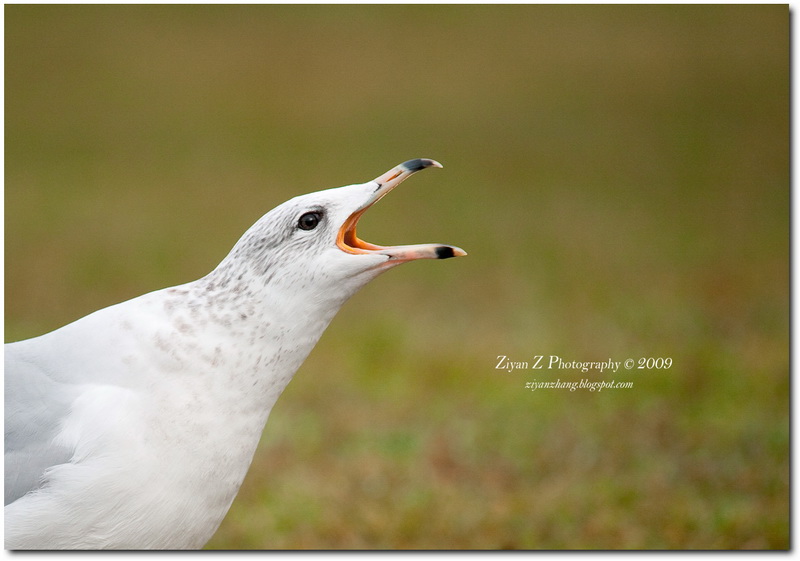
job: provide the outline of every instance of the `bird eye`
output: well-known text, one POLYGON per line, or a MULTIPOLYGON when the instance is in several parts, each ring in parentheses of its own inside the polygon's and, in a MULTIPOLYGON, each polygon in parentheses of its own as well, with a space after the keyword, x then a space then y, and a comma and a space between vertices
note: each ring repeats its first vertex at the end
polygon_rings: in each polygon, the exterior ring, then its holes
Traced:
POLYGON ((298 223, 298 227, 303 230, 311 230, 315 228, 319 223, 321 219, 321 212, 309 212, 304 214, 299 218, 298 223))

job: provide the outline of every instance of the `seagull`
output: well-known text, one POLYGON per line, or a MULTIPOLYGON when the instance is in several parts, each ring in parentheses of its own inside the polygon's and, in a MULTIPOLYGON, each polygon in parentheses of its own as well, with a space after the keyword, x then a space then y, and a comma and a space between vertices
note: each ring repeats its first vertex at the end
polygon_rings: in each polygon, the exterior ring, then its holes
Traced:
POLYGON ((381 246, 362 241, 356 234, 357 223, 365 211, 416 171, 442 165, 432 159, 416 159, 400 164, 374 180, 295 197, 268 212, 249 228, 215 270, 197 281, 158 290, 97 311, 45 335, 5 345, 5 548, 10 549, 198 549, 205 545, 223 520, 243 481, 273 406, 341 306, 373 277, 400 264, 419 259, 443 259, 466 255, 461 248, 439 244, 381 246))

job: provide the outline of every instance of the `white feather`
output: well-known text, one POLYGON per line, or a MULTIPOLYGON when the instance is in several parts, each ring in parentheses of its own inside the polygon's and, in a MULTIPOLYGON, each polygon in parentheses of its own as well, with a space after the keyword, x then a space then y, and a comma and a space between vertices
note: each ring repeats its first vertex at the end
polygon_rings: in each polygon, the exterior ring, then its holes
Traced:
MULTIPOLYGON (((158 291, 97 311, 52 333, 5 346, 6 409, 5 466, 6 477, 5 544, 8 549, 199 548, 213 535, 229 508, 245 476, 272 407, 342 304, 371 278, 401 261, 382 251, 347 252, 336 239, 347 219, 385 194, 381 183, 370 182, 296 197, 268 213, 249 229, 215 270, 198 281, 158 291), (316 208, 323 214, 318 226, 310 230, 298 228, 298 217, 316 208)), ((412 170, 401 165, 392 179, 396 183, 423 166, 416 160, 412 170)), ((421 246, 426 257, 435 253, 421 246)))

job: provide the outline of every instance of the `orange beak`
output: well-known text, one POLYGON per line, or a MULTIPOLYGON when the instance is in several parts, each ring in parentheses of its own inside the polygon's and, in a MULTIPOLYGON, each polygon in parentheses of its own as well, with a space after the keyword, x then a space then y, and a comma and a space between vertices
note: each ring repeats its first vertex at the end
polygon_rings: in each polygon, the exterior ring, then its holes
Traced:
POLYGON ((380 246, 366 242, 358 238, 356 234, 356 228, 358 221, 364 212, 407 178, 418 171, 431 167, 441 168, 442 164, 430 159, 416 159, 402 163, 374 180, 376 187, 368 201, 345 220, 337 235, 337 246, 345 252, 353 254, 361 254, 376 253, 389 256, 390 261, 399 262, 421 259, 442 259, 467 255, 465 251, 453 246, 437 244, 428 244, 397 246, 380 246))

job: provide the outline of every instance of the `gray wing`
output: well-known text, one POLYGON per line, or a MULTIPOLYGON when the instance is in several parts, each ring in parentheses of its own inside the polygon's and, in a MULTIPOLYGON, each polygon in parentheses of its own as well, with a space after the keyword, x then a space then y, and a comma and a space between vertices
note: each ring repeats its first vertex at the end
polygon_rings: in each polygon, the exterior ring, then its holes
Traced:
POLYGON ((6 505, 40 486, 44 471, 49 467, 69 461, 72 454, 71 450, 53 443, 62 422, 68 412, 76 391, 74 386, 56 381, 42 366, 16 352, 13 344, 6 344, 5 349, 5 500, 6 505))

